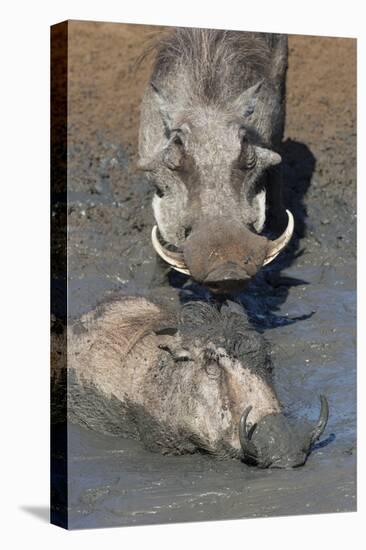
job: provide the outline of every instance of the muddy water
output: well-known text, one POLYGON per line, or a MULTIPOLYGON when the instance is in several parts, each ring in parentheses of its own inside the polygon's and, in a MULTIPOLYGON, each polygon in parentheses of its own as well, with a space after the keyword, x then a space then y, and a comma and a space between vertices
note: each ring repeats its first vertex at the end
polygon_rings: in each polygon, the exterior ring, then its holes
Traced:
MULTIPOLYGON (((304 467, 293 470, 260 470, 233 460, 222 461, 203 455, 168 457, 146 451, 139 442, 100 435, 76 426, 69 426, 69 484, 70 528, 78 528, 141 524, 351 511, 356 509, 356 465, 355 461, 356 419, 355 311, 356 305, 354 260, 331 262, 319 251, 306 260, 292 261, 291 267, 278 271, 278 267, 263 273, 247 292, 236 297, 244 306, 254 324, 272 344, 276 389, 288 414, 294 418, 316 420, 319 410, 319 394, 324 393, 330 402, 330 419, 326 430, 304 467)), ((70 261, 70 314, 76 317, 116 290, 124 294, 151 292, 147 287, 153 268, 152 253, 145 233, 135 241, 126 234, 125 239, 130 245, 127 255, 116 256, 110 251, 124 242, 117 234, 107 237, 91 215, 88 227, 79 227, 75 230, 82 244, 85 262, 81 262, 75 246, 70 261)), ((183 286, 187 291, 171 286, 170 291, 174 298, 196 295, 200 290, 177 278, 171 281, 175 287, 183 286)), ((69 196, 70 204, 79 205, 79 217, 84 220, 90 195, 69 196)), ((119 215, 119 209, 110 196, 101 200, 108 203, 110 219, 119 215)))

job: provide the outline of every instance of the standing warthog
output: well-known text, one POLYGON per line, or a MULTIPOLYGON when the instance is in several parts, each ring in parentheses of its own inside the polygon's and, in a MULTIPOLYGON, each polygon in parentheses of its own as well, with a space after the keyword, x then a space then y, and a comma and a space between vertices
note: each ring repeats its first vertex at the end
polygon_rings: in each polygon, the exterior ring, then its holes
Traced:
POLYGON ((294 226, 292 214, 284 209, 281 197, 281 158, 279 150, 283 134, 285 111, 284 102, 287 61, 287 37, 283 35, 179 28, 160 43, 151 77, 142 102, 139 143, 140 168, 147 171, 156 188, 153 205, 156 224, 151 235, 155 251, 173 268, 191 276, 217 293, 239 289, 264 265, 273 260, 291 239, 294 226), (261 234, 268 214, 272 230, 284 231, 276 240, 270 240, 261 234))
POLYGON ((149 449, 173 454, 188 453, 200 450, 222 457, 237 457, 261 467, 292 467, 304 464, 314 441, 319 438, 326 426, 328 414, 327 402, 323 396, 319 420, 315 427, 295 428, 283 414, 271 382, 271 366, 265 342, 262 337, 250 328, 244 315, 232 309, 238 306, 222 306, 220 311, 205 303, 191 303, 182 307, 178 319, 161 307, 141 298, 120 299, 84 316, 68 332, 68 408, 70 419, 99 431, 141 439, 149 449))

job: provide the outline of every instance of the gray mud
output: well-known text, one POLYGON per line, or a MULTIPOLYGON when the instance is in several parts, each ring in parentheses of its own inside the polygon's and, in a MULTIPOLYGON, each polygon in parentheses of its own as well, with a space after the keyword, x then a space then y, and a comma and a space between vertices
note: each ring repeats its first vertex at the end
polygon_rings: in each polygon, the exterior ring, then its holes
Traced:
MULTIPOLYGON (((329 400, 330 418, 326 431, 304 467, 292 471, 260 470, 233 460, 222 461, 203 455, 168 457, 146 451, 139 442, 103 436, 76 426, 69 425, 69 524, 70 528, 156 523, 351 511, 356 509, 356 345, 355 338, 356 292, 354 248, 347 248, 347 254, 339 254, 334 226, 328 237, 321 237, 321 245, 312 249, 280 272, 279 267, 264 271, 246 292, 234 298, 243 304, 254 325, 263 332, 272 345, 276 389, 287 413, 296 418, 316 420, 319 409, 319 394, 324 393, 329 400)), ((69 196, 70 222, 69 314, 75 318, 112 294, 144 294, 176 300, 205 295, 197 286, 173 278, 172 287, 153 290, 149 287, 154 267, 154 259, 148 239, 151 216, 149 209, 141 208, 147 215, 146 226, 134 236, 124 229, 125 203, 121 206, 111 193, 95 198, 92 194, 78 192, 69 196), (73 229, 72 221, 77 215, 79 224, 73 229)), ((135 185, 134 192, 141 194, 144 203, 149 193, 141 180, 135 185)))
MULTIPOLYGON (((276 389, 288 414, 295 418, 314 420, 319 413, 319 394, 324 393, 329 400, 330 416, 326 430, 304 466, 293 470, 261 470, 234 460, 221 461, 203 454, 169 457, 149 452, 138 442, 101 435, 70 424, 68 436, 69 468, 69 528, 82 528, 352 511, 356 510, 356 348, 355 139, 354 81, 349 105, 344 103, 350 85, 347 71, 354 61, 350 40, 294 37, 290 43, 289 114, 283 153, 286 184, 286 202, 295 215, 296 234, 291 247, 272 265, 264 269, 248 290, 235 298, 242 303, 254 326, 263 333, 272 345, 276 389), (314 96, 308 90, 309 73, 300 81, 303 55, 320 60, 313 71, 320 88, 314 96), (332 81, 332 67, 340 71, 339 81, 332 81), (323 76, 325 42, 328 75, 323 76), (306 112, 301 111, 307 100, 313 102, 306 112), (339 113, 339 97, 343 106, 339 113)), ((134 49, 141 36, 133 27, 74 23, 75 29, 71 33, 71 93, 68 177, 69 316, 77 317, 117 291, 123 294, 146 294, 177 302, 197 297, 208 297, 204 291, 181 276, 171 276, 169 287, 151 290, 155 259, 149 240, 153 219, 150 205, 152 192, 143 176, 131 170, 136 149, 134 140, 123 136, 123 128, 137 128, 138 121, 121 110, 119 131, 115 125, 116 110, 111 109, 108 116, 99 112, 119 91, 111 76, 110 92, 97 88, 106 75, 115 75, 121 85, 130 74, 127 62, 125 72, 116 73, 113 52, 118 52, 118 64, 130 50, 119 41, 125 32, 128 47, 134 49)))

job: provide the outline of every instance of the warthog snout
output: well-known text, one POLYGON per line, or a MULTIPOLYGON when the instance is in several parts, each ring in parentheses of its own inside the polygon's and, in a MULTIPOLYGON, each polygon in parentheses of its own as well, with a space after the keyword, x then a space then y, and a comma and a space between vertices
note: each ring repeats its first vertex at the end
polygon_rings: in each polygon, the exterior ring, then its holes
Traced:
POLYGON ((243 460, 250 464, 254 464, 262 468, 293 468, 301 466, 305 463, 313 445, 320 437, 324 431, 327 424, 329 413, 328 403, 324 395, 320 395, 321 407, 318 421, 315 426, 309 430, 301 430, 290 424, 287 418, 281 413, 267 415, 248 430, 247 425, 247 420, 251 407, 247 408, 241 416, 239 427, 239 436, 243 454, 243 460))
POLYGON ((271 262, 281 252, 291 239, 294 227, 294 221, 291 212, 287 211, 288 217, 288 224, 283 234, 273 241, 250 230, 244 226, 221 220, 202 220, 192 231, 179 251, 173 251, 165 247, 158 235, 158 230, 156 225, 152 233, 152 243, 157 253, 176 270, 191 276, 197 281, 206 285, 214 292, 229 292, 243 288, 251 278, 253 278, 261 267, 271 262))
POLYGON ((263 264, 267 253, 268 243, 267 239, 254 233, 243 227, 215 221, 210 223, 202 222, 198 228, 192 232, 183 247, 184 260, 192 277, 199 282, 203 283, 214 291, 236 290, 243 287, 256 273, 263 264))

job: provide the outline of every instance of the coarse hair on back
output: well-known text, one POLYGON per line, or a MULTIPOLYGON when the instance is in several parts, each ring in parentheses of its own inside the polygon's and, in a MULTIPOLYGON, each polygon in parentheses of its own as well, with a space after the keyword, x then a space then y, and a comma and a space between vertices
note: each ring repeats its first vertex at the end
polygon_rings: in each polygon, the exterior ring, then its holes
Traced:
POLYGON ((283 50, 282 54, 287 54, 287 44, 285 35, 277 35, 262 33, 190 28, 177 28, 171 33, 162 37, 160 43, 156 45, 157 53, 151 81, 155 83, 171 78, 185 79, 185 85, 190 87, 192 95, 207 103, 225 103, 229 100, 233 99, 244 90, 262 79, 271 78, 274 68, 277 64, 281 55, 274 56, 277 50, 283 50))
POLYGON ((264 337, 254 329, 241 307, 233 302, 219 306, 214 304, 197 301, 192 301, 183 305, 179 314, 179 329, 182 335, 188 338, 198 338, 203 342, 213 342, 216 346, 224 348, 231 357, 244 361, 247 367, 257 374, 266 377, 272 371, 272 365, 269 354, 269 346, 264 337))

